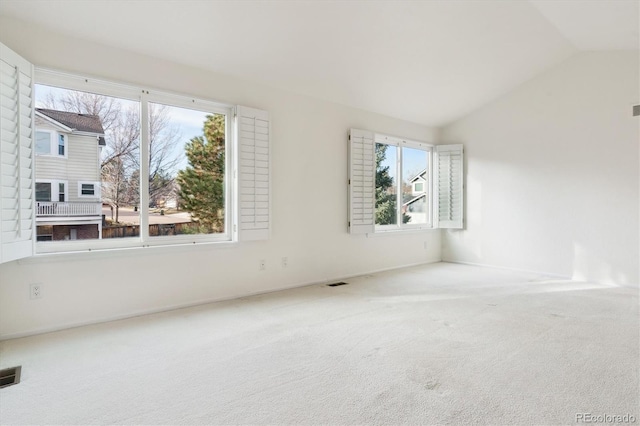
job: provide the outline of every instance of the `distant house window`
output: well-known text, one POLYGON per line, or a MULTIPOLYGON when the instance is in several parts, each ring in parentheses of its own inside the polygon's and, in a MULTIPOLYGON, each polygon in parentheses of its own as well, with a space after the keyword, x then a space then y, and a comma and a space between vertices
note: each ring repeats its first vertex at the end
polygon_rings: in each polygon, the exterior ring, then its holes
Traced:
POLYGON ((58 155, 63 156, 65 155, 65 135, 60 134, 58 138, 58 155))
POLYGON ((51 137, 49 132, 36 131, 36 155, 42 155, 42 154, 46 155, 50 154, 50 143, 51 137))
POLYGON ((423 192, 424 190, 424 183, 420 182, 419 183, 415 183, 415 187, 414 192, 423 192))
POLYGON ((66 135, 55 132, 45 131, 39 130, 41 131, 36 131, 35 150, 37 155, 56 155, 64 157, 66 154, 66 135))
POLYGON ((60 202, 64 202, 65 200, 65 192, 66 194, 65 187, 65 183, 59 183, 58 186, 59 189, 58 194, 58 201, 60 202))
POLYGON ((41 202, 51 202, 51 183, 47 182, 36 182, 36 201, 41 202))
POLYGON ((43 226, 37 226, 36 233, 37 231, 37 241, 52 241, 53 239, 53 226, 49 225, 45 225, 43 226))
POLYGON ((81 195, 91 196, 95 195, 95 185, 93 184, 82 184, 81 187, 81 195))
POLYGON ((86 198, 98 198, 101 196, 100 191, 100 182, 80 181, 78 184, 78 196, 86 198))

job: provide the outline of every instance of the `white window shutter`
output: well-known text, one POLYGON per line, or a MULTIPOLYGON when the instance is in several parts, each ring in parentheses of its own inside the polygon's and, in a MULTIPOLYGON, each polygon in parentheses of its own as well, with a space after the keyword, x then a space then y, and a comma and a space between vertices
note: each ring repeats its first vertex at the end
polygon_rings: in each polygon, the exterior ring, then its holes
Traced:
POLYGON ((349 210, 348 217, 349 233, 354 234, 363 234, 375 232, 375 176, 376 170, 374 133, 369 131, 351 129, 349 137, 349 169, 348 173, 349 185, 349 210))
POLYGON ((236 106, 236 129, 238 153, 238 205, 237 236, 239 241, 267 240, 270 235, 271 209, 270 160, 270 125, 268 112, 248 107, 236 106))
POLYGON ((33 178, 33 66, 6 46, 0 43, 0 208, 0 264, 33 255, 35 234, 34 229, 33 178))
POLYGON ((435 147, 436 156, 435 161, 436 170, 435 171, 435 196, 436 205, 435 207, 436 227, 440 228, 463 229, 463 182, 464 180, 463 145, 457 145, 440 145, 435 147))

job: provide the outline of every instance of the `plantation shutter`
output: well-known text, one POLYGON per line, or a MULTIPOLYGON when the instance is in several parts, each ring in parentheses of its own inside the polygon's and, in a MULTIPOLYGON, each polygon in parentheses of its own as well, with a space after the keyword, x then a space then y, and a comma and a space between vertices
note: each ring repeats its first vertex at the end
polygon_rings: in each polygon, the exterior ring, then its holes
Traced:
POLYGON ((271 213, 270 180, 270 126, 268 112, 247 107, 237 106, 236 110, 238 149, 238 241, 265 240, 269 238, 271 213))
POLYGON ((33 66, 6 46, 0 43, 0 225, 0 264, 33 255, 34 243, 33 169, 32 146, 33 120, 33 66))
POLYGON ((348 217, 349 233, 354 234, 364 234, 374 232, 375 228, 375 145, 373 132, 355 129, 351 129, 349 139, 349 169, 348 173, 349 193, 349 210, 348 217))
POLYGON ((441 145, 435 147, 436 152, 435 171, 436 210, 437 228, 463 229, 463 145, 441 145))

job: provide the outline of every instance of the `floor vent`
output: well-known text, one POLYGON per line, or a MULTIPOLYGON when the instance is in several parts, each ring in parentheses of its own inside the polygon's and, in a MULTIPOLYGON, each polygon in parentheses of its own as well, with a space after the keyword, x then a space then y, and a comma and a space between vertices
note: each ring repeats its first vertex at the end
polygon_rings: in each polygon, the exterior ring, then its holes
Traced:
POLYGON ((21 365, 16 367, 8 368, 0 370, 0 388, 2 388, 20 383, 21 369, 21 365))
POLYGON ((327 286, 333 287, 346 285, 349 283, 343 282, 336 282, 338 283, 327 284, 327 286))

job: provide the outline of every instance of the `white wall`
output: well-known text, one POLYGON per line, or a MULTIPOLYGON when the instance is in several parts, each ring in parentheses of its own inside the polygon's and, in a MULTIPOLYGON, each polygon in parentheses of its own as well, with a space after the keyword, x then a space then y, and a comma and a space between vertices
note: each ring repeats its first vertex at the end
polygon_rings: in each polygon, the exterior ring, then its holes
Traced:
POLYGON ((371 238, 351 236, 346 233, 347 196, 347 130, 352 126, 420 140, 435 141, 435 130, 383 116, 289 93, 244 81, 70 38, 12 20, 0 17, 0 40, 39 66, 123 81, 235 104, 240 104, 268 110, 272 119, 273 237, 270 241, 227 245, 206 245, 50 256, 0 265, 0 338, 4 338, 218 299, 235 297, 406 265, 440 260, 440 231, 433 231, 371 238), (29 283, 42 283, 43 299, 29 300, 29 283), (258 271, 259 259, 267 259, 267 271, 258 271), (285 269, 280 267, 283 255, 289 258, 289 266, 285 269))
POLYGON ((639 278, 639 139, 640 118, 632 116, 632 104, 639 102, 638 52, 593 52, 580 54, 530 81, 514 91, 442 130, 442 142, 465 144, 467 167, 466 230, 443 233, 443 260, 475 263, 544 272, 614 284, 637 285, 639 278))

